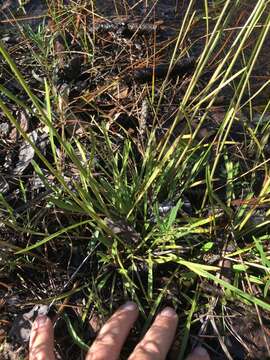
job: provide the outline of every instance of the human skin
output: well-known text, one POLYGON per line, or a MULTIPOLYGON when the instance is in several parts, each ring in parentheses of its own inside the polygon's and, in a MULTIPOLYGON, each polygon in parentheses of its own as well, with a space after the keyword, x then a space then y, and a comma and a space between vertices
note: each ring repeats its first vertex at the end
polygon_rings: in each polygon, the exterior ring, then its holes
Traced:
MULTIPOLYGON (((118 360, 123 345, 131 329, 139 314, 138 308, 136 304, 132 302, 128 302, 120 307, 105 324, 87 353, 85 360, 118 360)), ((172 308, 168 307, 158 314, 149 330, 144 337, 135 348, 128 360, 165 360, 174 338, 178 321, 178 316, 172 308)), ((29 349, 29 360, 55 360, 54 351, 54 339, 53 326, 51 320, 45 316, 40 316, 34 322, 31 331, 29 349)), ((188 356, 186 360, 210 360, 210 357, 204 348, 198 347, 188 356)))

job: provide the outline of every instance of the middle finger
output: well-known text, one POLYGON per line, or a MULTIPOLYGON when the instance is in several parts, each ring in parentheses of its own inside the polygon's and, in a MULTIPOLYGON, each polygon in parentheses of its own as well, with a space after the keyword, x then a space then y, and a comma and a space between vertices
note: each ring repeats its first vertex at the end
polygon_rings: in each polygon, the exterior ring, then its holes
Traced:
POLYGON ((143 339, 136 347, 129 360, 164 360, 169 350, 174 338, 178 321, 178 317, 176 313, 173 309, 168 307, 163 310, 156 318, 154 322, 148 331, 143 339))

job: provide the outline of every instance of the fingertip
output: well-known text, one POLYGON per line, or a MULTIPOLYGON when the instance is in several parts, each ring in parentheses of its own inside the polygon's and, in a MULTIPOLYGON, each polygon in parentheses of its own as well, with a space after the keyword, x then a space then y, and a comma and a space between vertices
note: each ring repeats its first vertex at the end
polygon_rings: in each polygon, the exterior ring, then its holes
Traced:
POLYGON ((199 346, 195 348, 193 352, 193 354, 194 354, 201 358, 209 358, 208 352, 207 351, 204 347, 200 346, 199 346))
POLYGON ((41 315, 37 317, 34 322, 32 326, 32 330, 37 330, 43 328, 45 326, 52 326, 51 320, 45 315, 41 315))
POLYGON ((53 328, 51 320, 45 315, 41 315, 36 318, 32 326, 30 337, 29 350, 29 360, 55 360, 54 354, 53 343, 54 343, 53 336, 53 328))
POLYGON ((177 319, 178 317, 178 316, 175 310, 171 307, 167 307, 165 308, 160 312, 159 316, 167 317, 172 318, 173 318, 177 319))
POLYGON ((136 303, 132 301, 129 301, 127 302, 120 307, 119 309, 123 310, 132 311, 138 311, 138 307, 136 303))
POLYGON ((207 351, 204 347, 200 346, 199 346, 195 348, 192 353, 188 356, 186 360, 210 360, 210 359, 209 355, 207 351))

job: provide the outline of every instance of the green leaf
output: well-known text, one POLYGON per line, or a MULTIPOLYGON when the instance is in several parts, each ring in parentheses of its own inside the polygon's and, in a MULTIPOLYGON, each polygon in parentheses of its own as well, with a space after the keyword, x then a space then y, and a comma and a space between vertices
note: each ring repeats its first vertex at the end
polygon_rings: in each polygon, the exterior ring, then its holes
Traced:
POLYGON ((208 242, 204 244, 201 249, 205 252, 206 252, 210 251, 213 247, 214 246, 214 242, 208 242))
POLYGON ((79 222, 62 229, 53 234, 46 237, 42 240, 37 242, 36 243, 21 250, 15 253, 18 254, 22 254, 34 249, 42 245, 43 245, 51 240, 56 238, 60 235, 83 225, 89 224, 93 224, 91 220, 84 220, 86 221, 79 222))
POLYGON ((81 348, 83 350, 88 351, 89 349, 89 345, 86 344, 77 334, 74 328, 72 323, 69 318, 67 314, 63 313, 62 316, 62 317, 66 323, 68 331, 71 337, 75 344, 81 348))
POLYGON ((245 272, 247 271, 249 267, 247 265, 241 264, 234 264, 233 266, 233 270, 240 272, 245 272))

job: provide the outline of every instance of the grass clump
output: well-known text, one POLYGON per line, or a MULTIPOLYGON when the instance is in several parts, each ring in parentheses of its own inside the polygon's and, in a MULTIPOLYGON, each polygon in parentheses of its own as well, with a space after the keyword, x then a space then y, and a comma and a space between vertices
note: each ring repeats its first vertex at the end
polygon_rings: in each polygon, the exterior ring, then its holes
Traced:
MULTIPOLYGON (((160 20, 150 11, 134 23, 128 18, 120 22, 115 18, 102 17, 94 5, 49 6, 50 26, 40 26, 37 31, 23 29, 20 35, 28 51, 24 64, 20 63, 22 48, 0 43, 4 83, 0 89, 1 117, 16 129, 19 144, 30 145, 34 154, 22 171, 9 171, 14 177, 12 188, 1 195, 2 231, 7 237, 1 241, 6 262, 1 266, 7 277, 14 272, 31 290, 31 296, 24 294, 24 306, 35 303, 54 304, 57 312, 64 300, 76 315, 78 326, 74 329, 66 311, 63 316, 75 343, 83 348, 85 340, 82 329, 89 315, 105 316, 126 299, 133 299, 139 305, 142 316, 137 329, 145 331, 159 308, 167 304, 172 305, 180 312, 182 321, 179 331, 184 337, 179 359, 183 358, 191 331, 194 344, 208 334, 216 336, 208 346, 213 349, 216 340, 229 359, 232 348, 223 338, 231 330, 248 353, 254 350, 245 340, 232 317, 249 316, 264 331, 262 324, 268 310, 269 268, 268 252, 269 200, 269 81, 261 72, 260 66, 268 43, 270 21, 268 1, 261 0, 252 5, 239 1, 206 1, 200 10, 192 0, 181 18, 160 20), (31 120, 32 126, 26 129, 16 114, 17 110, 31 120), (160 79, 155 72, 160 64, 167 69, 160 79), (182 74, 182 63, 189 64, 182 74), (10 236, 17 238, 14 245, 10 240, 10 236)), ((22 146, 10 141, 13 150, 22 162, 22 146)), ((268 345, 263 343, 262 349, 267 355, 268 345)))

